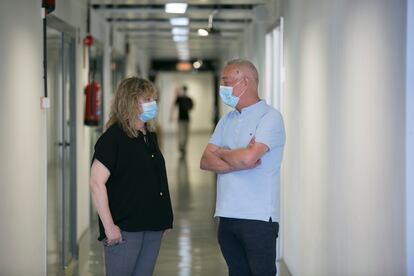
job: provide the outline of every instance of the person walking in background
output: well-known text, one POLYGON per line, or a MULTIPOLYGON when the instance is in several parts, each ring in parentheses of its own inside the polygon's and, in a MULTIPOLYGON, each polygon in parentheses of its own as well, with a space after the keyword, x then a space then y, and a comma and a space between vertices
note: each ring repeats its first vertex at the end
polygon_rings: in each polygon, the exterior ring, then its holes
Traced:
POLYGON ((252 275, 271 276, 276 275, 276 241, 279 229, 279 193, 280 187, 279 178, 285 140, 285 131, 281 114, 258 97, 258 72, 254 65, 247 60, 237 59, 228 62, 223 71, 221 79, 220 96, 225 104, 235 109, 227 114, 219 121, 211 138, 202 156, 200 163, 201 169, 217 173, 217 195, 215 217, 219 217, 218 241, 229 270, 229 275, 242 276, 252 275))
POLYGON ((194 105, 192 100, 187 94, 187 86, 184 85, 181 90, 181 93, 177 93, 177 96, 174 103, 174 107, 178 107, 178 145, 181 156, 184 157, 186 153, 187 143, 188 142, 190 118, 189 114, 194 105))
POLYGON ((131 77, 122 81, 117 90, 112 106, 109 120, 106 125, 107 129, 98 140, 95 146, 91 169, 90 186, 93 202, 99 216, 99 241, 103 241, 105 258, 106 275, 127 276, 135 275, 144 276, 152 275, 158 254, 163 233, 167 229, 172 228, 173 217, 164 158, 158 146, 153 118, 157 115, 156 92, 155 86, 148 80, 136 77, 131 77))

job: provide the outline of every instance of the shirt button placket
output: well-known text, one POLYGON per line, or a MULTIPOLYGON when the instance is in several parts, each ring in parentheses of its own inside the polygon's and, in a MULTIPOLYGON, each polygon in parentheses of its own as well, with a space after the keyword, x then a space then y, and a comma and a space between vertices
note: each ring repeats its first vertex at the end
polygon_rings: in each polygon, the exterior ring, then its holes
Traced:
POLYGON ((238 137, 240 132, 240 130, 242 123, 242 119, 239 117, 238 116, 237 123, 235 129, 235 137, 238 137))

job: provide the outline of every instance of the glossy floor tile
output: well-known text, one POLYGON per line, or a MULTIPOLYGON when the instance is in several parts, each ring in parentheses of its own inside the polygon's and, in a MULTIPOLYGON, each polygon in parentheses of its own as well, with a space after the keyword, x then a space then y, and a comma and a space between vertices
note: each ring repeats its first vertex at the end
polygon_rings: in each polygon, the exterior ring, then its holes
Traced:
MULTIPOLYGON (((217 222, 213 217, 215 205, 215 177, 212 173, 201 171, 199 167, 199 160, 209 138, 209 134, 197 134, 190 137, 186 156, 184 158, 179 156, 176 138, 172 135, 162 137, 162 148, 166 163, 174 214, 174 229, 165 234, 161 247, 154 274, 156 276, 227 276, 227 268, 218 246, 216 235, 217 231, 217 222)), ((80 243, 78 269, 76 274, 81 276, 104 275, 102 252, 102 247, 96 240, 97 234, 96 221, 89 231, 85 234, 80 243)))

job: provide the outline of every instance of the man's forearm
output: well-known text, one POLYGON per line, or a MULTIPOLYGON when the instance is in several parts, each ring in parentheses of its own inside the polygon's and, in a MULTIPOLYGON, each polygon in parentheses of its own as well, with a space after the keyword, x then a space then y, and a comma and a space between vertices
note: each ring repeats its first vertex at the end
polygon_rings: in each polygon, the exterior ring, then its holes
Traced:
POLYGON ((226 173, 238 170, 235 168, 225 161, 218 156, 217 156, 215 152, 207 151, 203 154, 200 164, 200 169, 211 171, 217 173, 226 173))
POLYGON ((238 170, 250 169, 256 166, 257 160, 252 156, 246 148, 243 148, 232 150, 221 148, 216 151, 216 155, 222 160, 226 162, 230 166, 238 170))

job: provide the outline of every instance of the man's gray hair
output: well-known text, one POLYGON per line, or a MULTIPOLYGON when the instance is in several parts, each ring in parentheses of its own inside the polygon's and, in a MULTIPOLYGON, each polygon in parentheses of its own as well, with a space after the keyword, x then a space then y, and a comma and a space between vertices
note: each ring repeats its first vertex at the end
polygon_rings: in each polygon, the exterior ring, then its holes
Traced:
POLYGON ((251 73, 257 86, 258 86, 259 82, 258 72, 254 64, 251 62, 247 60, 243 59, 233 59, 226 62, 226 66, 230 65, 234 65, 238 67, 239 68, 247 68, 251 73))

